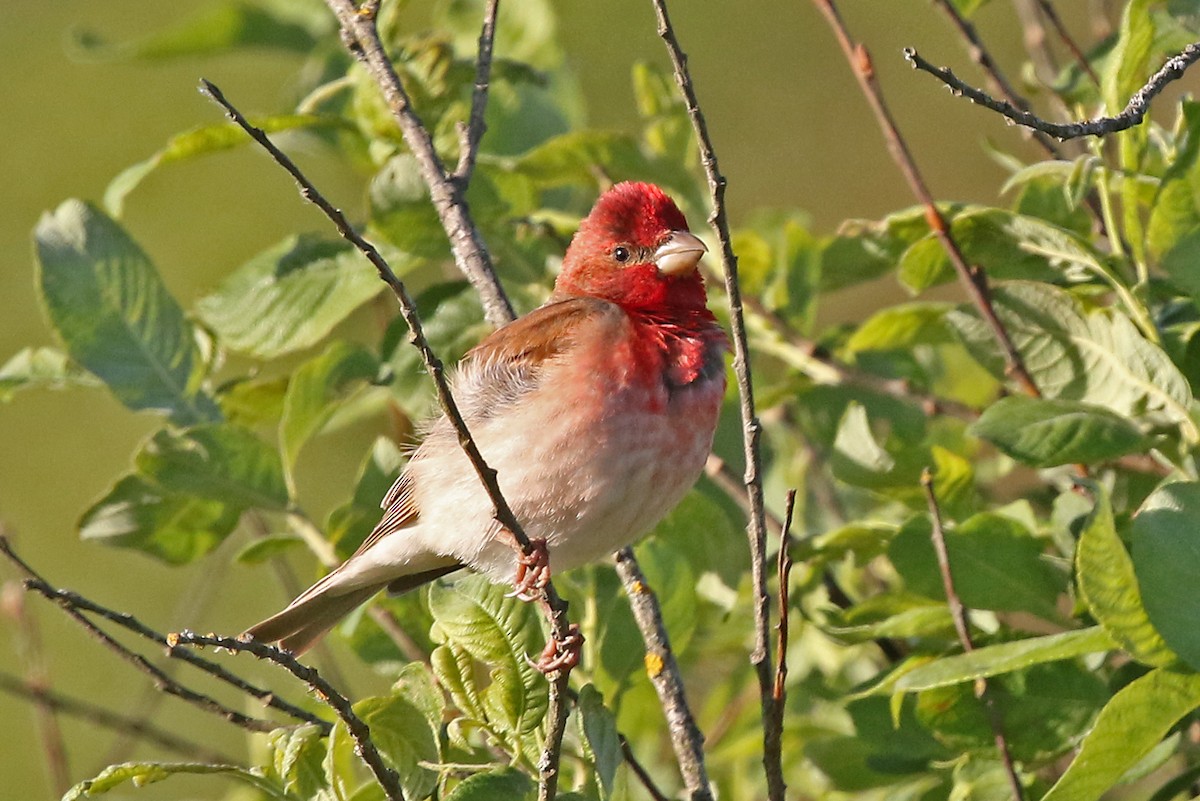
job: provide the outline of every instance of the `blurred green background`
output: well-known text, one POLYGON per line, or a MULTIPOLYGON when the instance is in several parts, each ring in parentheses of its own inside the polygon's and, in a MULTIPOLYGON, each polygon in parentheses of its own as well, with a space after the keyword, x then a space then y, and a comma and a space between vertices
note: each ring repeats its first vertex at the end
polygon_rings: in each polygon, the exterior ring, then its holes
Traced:
MULTIPOLYGON (((201 75, 214 81, 246 112, 284 111, 296 59, 266 53, 148 63, 95 63, 73 57, 69 32, 84 29, 116 42, 135 40, 198 11, 204 1, 60 0, 52 4, 4 3, 0 11, 0 96, 4 140, 0 153, 0 363, 24 346, 53 343, 34 292, 30 232, 42 212, 75 195, 96 201, 119 170, 150 155, 174 133, 219 120, 218 110, 195 91, 201 75)), ((818 233, 833 230, 844 218, 877 216, 912 203, 824 22, 807 2, 675 3, 674 14, 722 165, 734 224, 756 208, 779 205, 807 210, 818 233)), ((128 464, 138 441, 156 427, 152 417, 132 415, 101 390, 25 392, 0 407, 0 519, 22 554, 53 582, 137 615, 159 630, 238 631, 285 601, 273 583, 264 591, 261 571, 237 567, 213 576, 212 561, 176 570, 134 554, 78 541, 76 517, 128 464)), ((324 220, 299 199, 290 181, 260 153, 247 148, 156 171, 130 198, 123 223, 150 255, 185 308, 245 259, 292 231, 325 230, 324 220)), ((936 196, 956 200, 993 200, 1005 175, 980 146, 985 138, 1016 152, 1029 152, 1017 132, 909 69, 899 52, 911 44, 936 63, 950 63, 971 80, 978 78, 945 19, 927 1, 847 0, 841 4, 853 32, 871 47, 885 91, 936 196)), ((561 39, 581 80, 592 124, 632 130, 635 118, 629 68, 636 59, 667 64, 648 2, 558 2, 561 39)), ((54 688, 116 708, 139 709, 153 693, 147 682, 46 604, 28 597, 28 610, 41 632, 54 688)), ((25 703, 0 694, 0 799, 50 797, 31 711, 25 703)), ((306 455, 307 485, 318 504, 346 491, 373 430, 350 430, 342 441, 321 440, 306 455)), ((115 752, 111 736, 63 717, 73 779, 84 778, 112 759, 154 755, 153 751, 115 752)), ((975 19, 998 61, 1015 77, 1023 58, 1019 26, 1008 3, 991 3, 975 19)), ((354 210, 362 189, 330 155, 311 148, 295 154, 333 201, 354 210)), ((237 756, 241 733, 174 700, 157 698, 183 732, 237 756)), ((219 781, 174 782, 134 793, 139 798, 215 797, 228 787, 219 781)), ((22 672, 11 614, 0 619, 0 671, 22 672)), ((824 311, 826 320, 862 317, 868 301, 860 290, 824 311)), ((355 675, 351 693, 364 692, 373 678, 355 675)), ((888 283, 875 286, 882 299, 900 291, 888 283)), ((13 579, 16 572, 0 564, 0 578, 13 579)))

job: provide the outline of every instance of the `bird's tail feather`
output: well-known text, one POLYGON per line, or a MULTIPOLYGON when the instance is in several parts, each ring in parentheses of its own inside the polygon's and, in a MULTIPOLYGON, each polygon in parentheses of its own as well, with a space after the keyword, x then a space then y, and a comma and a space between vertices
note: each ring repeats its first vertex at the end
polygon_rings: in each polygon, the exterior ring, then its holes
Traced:
POLYGON ((435 579, 462 568, 461 564, 455 564, 396 578, 388 582, 372 584, 347 591, 338 584, 338 571, 334 571, 300 595, 284 610, 248 629, 245 633, 256 640, 264 642, 279 642, 281 647, 296 654, 302 654, 343 617, 386 586, 391 594, 399 594, 418 587, 435 579))

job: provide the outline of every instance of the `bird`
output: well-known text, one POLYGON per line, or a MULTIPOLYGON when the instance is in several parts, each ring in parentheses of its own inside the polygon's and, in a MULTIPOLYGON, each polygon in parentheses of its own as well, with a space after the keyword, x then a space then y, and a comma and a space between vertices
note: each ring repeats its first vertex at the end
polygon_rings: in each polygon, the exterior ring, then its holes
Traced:
POLYGON ((648 533, 696 483, 711 449, 726 385, 725 357, 730 341, 710 309, 698 262, 707 250, 672 199, 658 185, 622 181, 602 193, 568 245, 550 300, 534 311, 493 331, 462 358, 449 382, 459 410, 485 462, 495 470, 501 493, 542 559, 523 559, 510 534, 495 521, 493 505, 445 415, 424 426, 424 436, 381 504, 383 517, 354 554, 277 613, 247 630, 243 636, 302 654, 343 617, 383 589, 397 595, 467 567, 498 584, 515 580, 523 592, 548 580, 550 564, 557 572, 602 559, 648 533))

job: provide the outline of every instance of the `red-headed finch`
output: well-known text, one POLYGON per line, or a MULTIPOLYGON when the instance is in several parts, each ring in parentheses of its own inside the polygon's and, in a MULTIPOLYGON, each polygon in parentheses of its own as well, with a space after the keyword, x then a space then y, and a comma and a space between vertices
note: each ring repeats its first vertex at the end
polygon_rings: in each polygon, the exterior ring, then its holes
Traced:
MULTIPOLYGON (((604 192, 571 241, 549 303, 489 335, 462 360, 452 381, 453 393, 482 456, 496 472, 503 495, 531 540, 543 540, 554 569, 565 570, 608 555, 646 533, 681 499, 698 478, 710 449, 725 386, 726 336, 707 307, 705 287, 696 267, 705 250, 672 200, 657 186, 627 181, 604 192)), ((354 555, 277 614, 249 629, 250 636, 300 653, 349 612, 382 589, 400 593, 467 566, 496 582, 511 581, 520 563, 510 535, 497 529, 490 500, 460 446, 450 423, 444 417, 435 421, 383 502, 383 519, 354 555)))

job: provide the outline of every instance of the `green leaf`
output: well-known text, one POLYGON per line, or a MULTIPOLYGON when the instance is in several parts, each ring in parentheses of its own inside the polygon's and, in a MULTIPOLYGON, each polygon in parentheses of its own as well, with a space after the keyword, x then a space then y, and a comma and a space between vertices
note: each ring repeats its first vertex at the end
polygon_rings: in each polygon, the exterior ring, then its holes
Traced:
POLYGON ((657 167, 642 153, 635 139, 624 133, 592 130, 570 132, 553 137, 519 158, 513 166, 514 170, 544 188, 572 184, 590 186, 595 184, 594 169, 598 166, 604 168, 613 181, 630 180, 660 180, 664 177, 662 169, 657 167))
MULTIPOLYGON (((231 122, 199 127, 176 135, 169 140, 166 145, 151 156, 126 168, 111 180, 104 194, 104 207, 114 217, 122 216, 126 198, 148 175, 163 166, 199 156, 231 149, 253 142, 239 126, 231 122)), ((346 120, 338 117, 307 114, 292 114, 253 119, 251 123, 269 134, 293 130, 317 130, 331 128, 353 128, 346 120)))
POLYGON ((155 60, 221 53, 234 49, 255 47, 275 49, 302 54, 309 54, 317 44, 316 36, 329 30, 328 21, 302 10, 304 4, 294 3, 265 4, 233 0, 204 6, 200 12, 172 27, 135 42, 110 44, 94 32, 83 30, 73 31, 73 44, 83 54, 93 59, 112 60, 155 60))
POLYGON ((84 512, 78 524, 81 538, 100 542, 106 545, 134 549, 173 565, 187 564, 207 554, 220 544, 237 526, 243 508, 219 499, 206 498, 158 487, 139 474, 131 474, 123 477, 100 499, 84 512))
POLYGON ((461 675, 469 693, 477 695, 484 722, 506 738, 515 750, 530 744, 525 739, 538 729, 546 712, 548 686, 544 677, 530 664, 528 656, 541 650, 542 630, 536 613, 529 604, 507 595, 504 588, 490 583, 481 576, 471 576, 445 586, 435 585, 429 595, 429 607, 435 621, 435 640, 468 655, 488 668, 489 683, 481 688, 469 672, 461 675))
POLYGON ((305 542, 303 538, 293 534, 280 534, 267 536, 252 540, 240 549, 234 557, 235 562, 245 565, 257 565, 293 549, 304 546, 305 542))
POLYGON ((98 386, 102 383, 90 374, 73 364, 63 352, 49 347, 27 347, 18 352, 0 367, 0 402, 8 402, 18 390, 32 388, 51 388, 55 389, 73 386, 98 386))
POLYGON ((361 346, 339 341, 332 343, 318 356, 304 363, 293 373, 286 392, 280 426, 280 441, 285 469, 290 476, 302 446, 328 422, 338 407, 378 373, 378 363, 374 355, 361 346))
POLYGON ((1107 491, 1099 485, 1092 485, 1091 490, 1095 499, 1095 507, 1085 521, 1079 535, 1075 556, 1076 575, 1079 591, 1092 615, 1112 638, 1134 658, 1146 665, 1164 667, 1176 663, 1178 658, 1155 628, 1144 607, 1133 563, 1117 532, 1107 491))
POLYGON ((857 329, 846 344, 846 350, 851 351, 910 349, 916 345, 945 343, 952 340, 943 322, 943 316, 953 305, 945 303, 922 302, 920 303, 898 304, 877 312, 857 329))
POLYGON ((416 158, 411 153, 402 153, 391 158, 371 180, 368 192, 372 228, 393 245, 406 253, 428 259, 445 259, 450 257, 450 246, 436 209, 433 204, 416 158))
MULTIPOLYGON (((1085 314, 1077 299, 1055 286, 1030 282, 1009 282, 993 285, 993 303, 998 317, 1007 330, 1045 398, 1081 401, 1108 408, 1118 414, 1127 416, 1160 409, 1181 426, 1188 441, 1200 441, 1200 434, 1189 414, 1193 394, 1185 378, 1162 350, 1144 339, 1128 318, 1108 308, 1097 309, 1085 314)), ((980 364, 1001 380, 1006 376, 1005 364, 991 331, 972 308, 962 307, 947 314, 947 321, 980 364)))
POLYGON ((601 801, 605 801, 612 796, 617 768, 623 763, 623 754, 614 716, 605 706, 603 698, 593 685, 587 684, 580 690, 577 705, 579 712, 580 733, 599 780, 601 791, 601 801))
POLYGON ((1095 801, 1121 778, 1125 772, 1152 750, 1181 718, 1200 705, 1200 675, 1157 669, 1124 686, 1104 707, 1091 730, 1085 738, 1074 761, 1041 801, 1095 801))
MULTIPOLYGON (((1059 619, 1055 604, 1057 596, 1065 589, 1066 577, 1042 559, 1044 545, 1016 520, 991 513, 981 513, 944 532, 951 571, 960 598, 967 607, 1003 611, 1026 611, 1051 620, 1059 619)), ((930 536, 931 525, 927 517, 916 517, 904 525, 888 547, 889 557, 910 591, 932 598, 945 599, 944 588, 930 536)))
POLYGON ((94 778, 81 782, 70 789, 63 797, 63 801, 72 801, 105 793, 127 782, 139 787, 166 779, 173 775, 186 774, 223 774, 249 785, 270 798, 288 801, 288 797, 278 785, 264 778, 257 769, 249 770, 238 766, 197 763, 177 763, 145 762, 141 763, 126 763, 109 766, 94 778))
POLYGON ((1049 467, 1075 463, 1090 464, 1109 460, 1145 449, 1150 442, 1133 423, 1105 408, 1074 401, 1035 399, 1023 396, 1010 396, 995 403, 969 428, 970 432, 992 443, 1004 453, 1021 462, 1036 467, 1049 467))
POLYGON ((1194 592, 1194 577, 1200 569, 1200 549, 1197 545, 1196 522, 1200 517, 1200 483, 1178 482, 1160 487, 1145 500, 1133 521, 1132 534, 1133 565, 1146 613, 1168 647, 1194 669, 1200 666, 1200 632, 1196 625, 1200 607, 1194 592))
MULTIPOLYGON (((968 208, 949 219, 951 233, 968 263, 980 266, 997 279, 1052 279, 1055 274, 1047 259, 1027 246, 1028 241, 1047 236, 1063 237, 1070 235, 1040 220, 993 208, 968 208)), ((954 279, 955 272, 944 247, 932 232, 914 243, 902 254, 897 268, 899 281, 915 293, 954 279)))
POLYGON ((864 486, 872 486, 887 482, 887 477, 895 466, 895 460, 876 440, 871 428, 865 407, 856 402, 851 402, 847 407, 838 428, 831 457, 831 464, 837 477, 848 483, 864 486))
POLYGON ((1031 638, 978 648, 970 652, 944 657, 917 667, 901 676, 893 685, 894 692, 912 692, 961 683, 1023 669, 1032 665, 1061 660, 1110 649, 1114 642, 1100 626, 1031 638))
POLYGON ((90 205, 70 199, 40 219, 34 233, 38 266, 38 283, 49 319, 73 360, 101 379, 125 405, 134 410, 151 409, 167 412, 175 422, 183 424, 219 419, 219 409, 200 388, 208 368, 197 345, 197 333, 169 292, 146 255, 117 224, 90 205))
POLYGON ((229 424, 209 424, 181 431, 163 430, 155 434, 135 457, 139 472, 168 490, 226 502, 242 508, 256 508, 281 511, 287 509, 289 498, 278 453, 249 430, 229 424))
POLYGON ((272 757, 271 767, 282 784, 285 793, 291 793, 303 798, 312 798, 328 787, 323 764, 326 750, 320 727, 312 724, 307 724, 299 726, 279 728, 267 735, 272 757))
POLYGON ((388 764, 397 771, 406 796, 410 798, 425 798, 437 785, 437 773, 421 766, 420 762, 435 763, 439 760, 437 736, 424 713, 406 699, 397 694, 368 698, 354 704, 354 710, 369 727, 371 738, 388 764))
POLYGON ((501 799, 517 801, 530 797, 535 786, 532 780, 525 774, 511 767, 501 769, 471 776, 461 782, 445 797, 445 801, 497 801, 501 799))
POLYGON ((1148 61, 1154 44, 1155 28, 1150 11, 1151 0, 1131 0, 1124 9, 1117 42, 1105 63, 1101 76, 1101 88, 1108 115, 1115 115, 1121 112, 1135 91, 1141 88, 1149 73, 1148 61))
POLYGON ((199 300, 196 308, 202 319, 217 333, 220 345, 260 358, 272 358, 309 347, 320 341, 355 309, 385 288, 370 263, 347 243, 306 235, 291 237, 253 258, 226 279, 216 292, 199 300))

